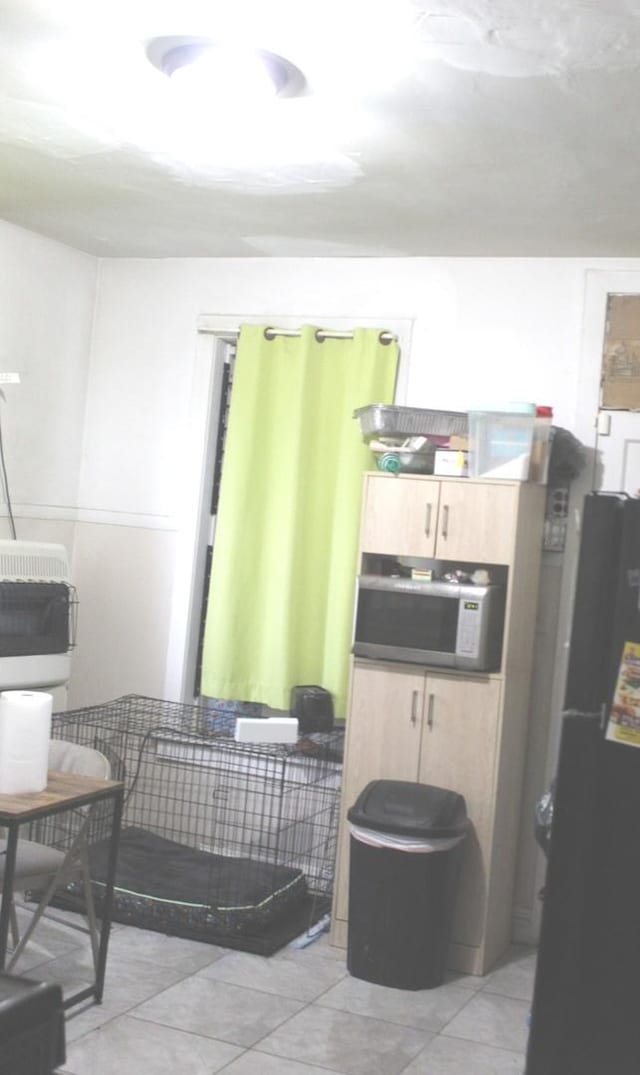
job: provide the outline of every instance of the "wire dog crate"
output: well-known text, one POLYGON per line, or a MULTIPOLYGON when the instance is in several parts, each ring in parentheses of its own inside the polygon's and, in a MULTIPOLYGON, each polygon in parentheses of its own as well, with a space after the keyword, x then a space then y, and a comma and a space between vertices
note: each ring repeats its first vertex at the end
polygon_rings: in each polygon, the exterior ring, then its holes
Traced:
MULTIPOLYGON (((125 782, 125 800, 112 918, 154 930, 268 954, 303 932, 328 911, 332 892, 344 737, 342 730, 304 735, 293 745, 241 743, 234 739, 236 712, 204 705, 187 705, 133 695, 100 705, 53 715, 52 736, 97 748, 111 760, 112 776, 125 782)), ((98 905, 106 863, 102 848, 92 848, 92 872, 98 905)), ((81 897, 72 884, 61 899, 66 906, 79 906, 81 897)))

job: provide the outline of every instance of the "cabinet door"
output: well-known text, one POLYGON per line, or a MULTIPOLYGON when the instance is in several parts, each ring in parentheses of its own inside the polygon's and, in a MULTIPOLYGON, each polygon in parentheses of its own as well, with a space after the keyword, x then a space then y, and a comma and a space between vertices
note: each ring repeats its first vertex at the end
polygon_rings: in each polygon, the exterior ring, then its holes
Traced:
POLYGON ((440 483, 404 477, 400 479, 387 475, 368 475, 365 484, 362 517, 361 548, 363 552, 409 556, 434 557, 440 483))
POLYGON ((353 670, 350 706, 348 716, 346 755, 343 776, 340 835, 337 862, 335 912, 337 918, 346 920, 348 911, 348 893, 349 841, 346 814, 364 787, 372 780, 381 778, 415 781, 418 768, 424 696, 424 672, 409 666, 395 666, 368 662, 365 667, 356 663, 353 670))
POLYGON ((515 529, 518 489, 514 485, 478 484, 461 480, 456 482, 441 481, 435 555, 441 559, 493 563, 507 563, 511 560, 515 529))
POLYGON ((468 814, 473 824, 473 831, 465 840, 462 869, 451 940, 459 944, 477 946, 482 942, 487 903, 488 872, 493 824, 494 789, 501 682, 495 679, 430 675, 426 679, 425 713, 419 770, 420 782, 451 789, 464 795, 468 814))

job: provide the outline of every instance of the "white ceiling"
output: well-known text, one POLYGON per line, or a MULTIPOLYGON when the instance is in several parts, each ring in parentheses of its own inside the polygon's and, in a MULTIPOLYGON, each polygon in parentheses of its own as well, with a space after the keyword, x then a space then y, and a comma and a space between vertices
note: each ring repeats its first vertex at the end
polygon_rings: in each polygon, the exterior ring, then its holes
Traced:
POLYGON ((0 0, 0 217, 99 256, 185 256, 640 255, 640 4, 633 0, 148 0, 0 0), (237 116, 231 99, 186 105, 168 79, 149 64, 144 53, 150 38, 175 34, 238 38, 285 55, 305 72, 310 92, 300 99, 276 100, 261 111, 237 116))

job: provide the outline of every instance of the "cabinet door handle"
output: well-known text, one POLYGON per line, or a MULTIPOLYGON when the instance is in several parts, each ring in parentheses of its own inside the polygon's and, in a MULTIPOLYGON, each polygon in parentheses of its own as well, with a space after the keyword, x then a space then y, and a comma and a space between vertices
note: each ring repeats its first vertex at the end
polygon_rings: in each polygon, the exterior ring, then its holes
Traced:
POLYGON ((421 693, 417 690, 412 691, 411 718, 411 723, 415 726, 417 723, 418 700, 421 693))
POLYGON ((425 536, 430 537, 432 514, 432 504, 428 503, 426 506, 425 525, 425 536))
POLYGON ((442 531, 441 531, 443 539, 448 537, 449 513, 449 505, 444 505, 443 508, 442 531))
POLYGON ((427 723, 429 729, 432 729, 434 724, 434 709, 435 697, 433 693, 429 693, 428 698, 427 723))

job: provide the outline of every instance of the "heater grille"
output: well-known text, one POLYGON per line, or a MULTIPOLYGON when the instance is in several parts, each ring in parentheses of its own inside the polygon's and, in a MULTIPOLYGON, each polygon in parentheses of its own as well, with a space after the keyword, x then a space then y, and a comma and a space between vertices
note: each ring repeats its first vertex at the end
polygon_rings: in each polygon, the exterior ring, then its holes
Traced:
POLYGON ((57 544, 22 541, 2 540, 0 544, 0 579, 7 581, 42 582, 69 582, 69 566, 65 547, 57 544))

